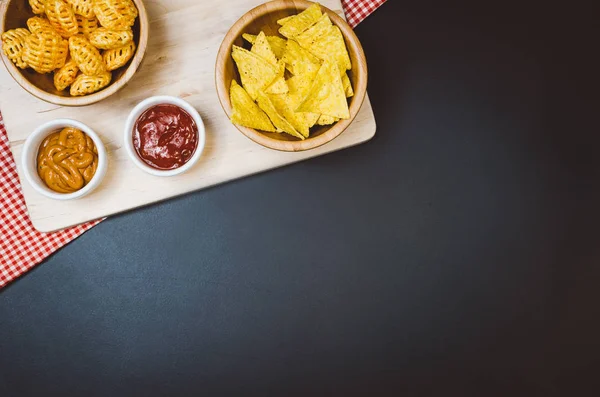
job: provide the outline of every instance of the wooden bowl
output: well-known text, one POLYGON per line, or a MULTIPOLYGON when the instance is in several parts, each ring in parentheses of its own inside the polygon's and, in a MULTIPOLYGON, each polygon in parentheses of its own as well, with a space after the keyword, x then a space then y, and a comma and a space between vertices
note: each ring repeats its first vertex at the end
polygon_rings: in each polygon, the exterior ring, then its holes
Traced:
MULTIPOLYGON (((70 96, 68 89, 64 91, 57 91, 53 83, 53 74, 39 74, 30 68, 24 69, 19 69, 0 51, 2 60, 9 73, 17 83, 27 91, 38 98, 50 103, 65 106, 84 106, 100 101, 110 96, 123 87, 134 75, 142 60, 147 46, 149 25, 147 13, 142 0, 132 0, 138 9, 139 15, 133 27, 134 37, 137 47, 136 52, 128 64, 121 68, 112 72, 112 81, 106 88, 91 95, 74 97, 70 96)), ((32 11, 27 0, 5 0, 0 2, 0 33, 15 28, 27 28, 26 20, 35 15, 32 11)))
MULTIPOLYGON (((285 133, 270 133, 236 125, 237 129, 254 141, 266 147, 283 151, 301 151, 315 148, 332 140, 341 134, 351 123, 361 108, 366 92, 368 75, 366 60, 361 44, 351 28, 341 17, 331 10, 321 5, 322 11, 328 14, 333 24, 339 27, 343 35, 352 63, 352 69, 347 72, 352 83, 355 95, 350 100, 349 106, 350 118, 346 120, 341 120, 331 126, 314 126, 311 130, 310 137, 305 140, 300 140, 285 133)), ((262 30, 267 35, 279 35, 276 20, 301 12, 314 3, 302 0, 275 0, 261 5, 244 14, 231 28, 226 35, 218 52, 216 63, 215 78, 218 97, 225 112, 229 118, 232 111, 229 93, 231 80, 235 79, 240 82, 238 71, 231 56, 232 46, 236 45, 249 49, 250 45, 241 38, 243 33, 257 34, 262 30)))

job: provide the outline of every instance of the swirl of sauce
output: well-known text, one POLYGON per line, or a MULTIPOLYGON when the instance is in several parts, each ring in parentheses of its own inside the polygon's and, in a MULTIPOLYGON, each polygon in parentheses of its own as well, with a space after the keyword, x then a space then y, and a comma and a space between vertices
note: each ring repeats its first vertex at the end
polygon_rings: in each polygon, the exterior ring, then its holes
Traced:
POLYGON ((78 129, 67 127, 60 131, 50 134, 40 145, 37 158, 37 170, 40 177, 51 190, 60 193, 72 193, 79 190, 89 183, 95 174, 98 164, 98 152, 93 140, 78 129))

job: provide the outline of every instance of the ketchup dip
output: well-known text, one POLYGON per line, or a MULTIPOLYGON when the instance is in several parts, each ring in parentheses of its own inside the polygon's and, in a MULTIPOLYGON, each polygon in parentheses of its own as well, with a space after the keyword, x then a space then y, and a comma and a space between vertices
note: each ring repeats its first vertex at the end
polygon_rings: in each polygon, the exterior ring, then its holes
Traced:
POLYGON ((198 146, 198 127, 190 114, 178 106, 170 104, 160 104, 149 108, 139 116, 133 128, 132 140, 134 149, 141 160, 153 168, 161 170, 171 170, 181 167, 191 159, 198 146))

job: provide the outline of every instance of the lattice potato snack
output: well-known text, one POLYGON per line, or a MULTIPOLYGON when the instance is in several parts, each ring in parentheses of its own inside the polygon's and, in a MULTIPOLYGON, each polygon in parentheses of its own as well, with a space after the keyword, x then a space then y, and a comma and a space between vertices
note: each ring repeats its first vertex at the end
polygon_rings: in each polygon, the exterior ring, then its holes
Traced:
POLYGON ((89 34, 89 40, 97 49, 110 50, 122 47, 133 41, 133 33, 131 29, 121 30, 113 30, 102 27, 97 29, 89 34))
POLYGON ((102 26, 112 29, 125 29, 132 26, 139 13, 132 0, 94 0, 94 5, 93 9, 102 26))
POLYGON ((91 76, 83 74, 79 75, 72 84, 70 90, 70 94, 73 96, 81 96, 91 94, 105 87, 111 82, 112 76, 110 72, 105 72, 101 74, 96 76, 91 76))
POLYGON ((71 96, 89 95, 108 86, 112 80, 111 72, 125 66, 133 56, 136 50, 132 28, 138 15, 138 10, 132 0, 27 0, 34 15, 26 21, 27 26, 9 30, 1 34, 3 53, 20 69, 30 68, 43 75, 54 71, 53 82, 57 91, 67 90, 71 96))
POLYGON ((68 53, 68 42, 58 34, 53 32, 42 31, 27 36, 24 47, 22 57, 26 64, 37 72, 42 74, 49 73, 64 66, 68 53))
POLYGON ((71 85, 75 81, 79 71, 77 64, 73 59, 69 59, 62 68, 58 69, 54 74, 54 85, 58 91, 62 91, 71 85))
POLYGON ((45 0, 45 11, 50 23, 54 28, 62 37, 67 38, 77 34, 78 32, 78 26, 73 9, 69 5, 69 4, 62 0, 45 0))
POLYGON ((69 48, 71 56, 77 64, 79 68, 84 74, 92 76, 99 75, 106 71, 101 55, 98 49, 91 44, 90 41, 83 36, 74 36, 69 39, 69 48))
POLYGON ((135 52, 136 47, 134 42, 130 41, 127 45, 119 48, 105 51, 103 55, 103 60, 107 70, 112 71, 117 69, 125 65, 132 57, 135 52))
POLYGON ((27 29, 21 28, 17 28, 4 32, 1 37, 2 39, 2 48, 7 57, 20 68, 23 69, 28 66, 22 57, 25 44, 27 38, 31 33, 27 29))

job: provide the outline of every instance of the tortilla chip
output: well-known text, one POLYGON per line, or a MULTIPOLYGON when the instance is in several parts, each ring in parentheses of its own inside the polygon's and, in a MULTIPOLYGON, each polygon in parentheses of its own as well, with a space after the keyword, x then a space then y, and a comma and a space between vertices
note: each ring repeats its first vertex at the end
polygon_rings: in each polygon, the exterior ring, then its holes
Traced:
POLYGON ((345 94, 347 98, 352 97, 354 94, 353 88, 347 73, 342 74, 342 83, 344 88, 345 94))
POLYGON ((351 69, 351 61, 345 43, 343 36, 340 30, 337 26, 333 26, 327 14, 323 14, 319 21, 301 34, 296 36, 295 39, 302 47, 321 59, 331 57, 335 59, 341 72, 351 69))
POLYGON ((262 57, 263 58, 273 65, 276 65, 278 61, 268 41, 265 34, 261 31, 257 37, 256 40, 251 49, 251 52, 262 57))
MULTIPOLYGON (((286 40, 280 37, 276 36, 265 36, 270 45, 273 52, 277 58, 277 59, 281 59, 285 51, 286 45, 286 40)), ((256 40, 257 35, 253 35, 245 33, 242 35, 244 39, 254 45, 256 40)))
POLYGON ((281 59, 277 64, 278 70, 278 77, 274 81, 265 91, 266 93, 273 94, 283 94, 289 92, 288 86, 286 82, 284 77, 285 69, 284 63, 281 59))
POLYGON ((230 98, 232 106, 231 122, 237 125, 275 133, 275 129, 266 113, 263 112, 244 89, 234 80, 232 80, 230 91, 230 98))
POLYGON ((266 93, 273 94, 283 94, 288 92, 289 90, 285 80, 283 77, 278 77, 274 82, 274 83, 269 86, 265 91, 266 93))
POLYGON ((339 119, 331 116, 324 115, 320 115, 317 122, 318 125, 330 125, 338 121, 339 121, 339 119))
POLYGON ((277 66, 271 64, 263 58, 240 47, 234 45, 232 51, 232 56, 236 63, 241 79, 242 85, 253 100, 257 99, 258 92, 269 86, 278 76, 278 70, 277 66))
POLYGON ((323 114, 347 120, 350 116, 347 101, 343 87, 340 74, 336 63, 328 59, 324 61, 316 76, 309 92, 304 100, 295 111, 302 112, 307 112, 323 114))
POLYGON ((314 76, 320 67, 321 62, 319 59, 303 48, 294 40, 288 40, 286 44, 286 48, 282 58, 286 65, 286 67, 293 75, 302 75, 306 74, 314 76))
POLYGON ((297 15, 290 15, 290 16, 277 20, 277 24, 281 26, 288 22, 289 21, 297 15))
POLYGON ((280 115, 268 96, 262 92, 258 92, 258 98, 257 98, 259 107, 268 115, 275 127, 291 135, 300 139, 305 139, 303 135, 298 132, 287 120, 280 115))
POLYGON ((290 94, 283 94, 281 95, 268 95, 269 98, 272 104, 279 114, 287 120, 294 128, 297 131, 307 139, 309 135, 309 125, 304 113, 294 111, 295 106, 297 106, 297 101, 290 94))
MULTIPOLYGON (((292 109, 294 109, 303 101, 311 86, 312 80, 305 79, 300 76, 293 76, 287 80, 287 82, 289 89, 289 95, 292 102, 292 109)), ((296 114, 301 115, 306 121, 308 128, 310 128, 315 125, 320 115, 318 113, 302 112, 295 112, 296 114)))
POLYGON ((299 14, 289 20, 287 20, 279 30, 279 33, 288 38, 292 38, 301 33, 308 28, 318 21, 322 14, 318 3, 315 3, 299 14))

